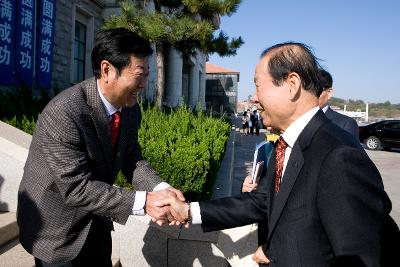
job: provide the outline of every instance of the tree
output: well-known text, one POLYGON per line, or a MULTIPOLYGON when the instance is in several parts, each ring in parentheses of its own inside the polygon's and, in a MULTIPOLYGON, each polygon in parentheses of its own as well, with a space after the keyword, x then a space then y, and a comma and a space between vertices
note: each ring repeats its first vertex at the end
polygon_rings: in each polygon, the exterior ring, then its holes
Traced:
POLYGON ((221 30, 215 37, 214 34, 217 30, 216 26, 213 22, 214 19, 224 15, 231 15, 236 12, 241 0, 164 0, 144 1, 145 5, 144 8, 139 8, 132 0, 120 1, 121 15, 115 15, 106 20, 105 24, 105 28, 110 28, 123 27, 132 31, 143 37, 156 45, 157 71, 157 94, 156 99, 157 105, 161 108, 165 90, 165 55, 164 51, 166 46, 170 45, 185 56, 193 54, 198 50, 206 54, 218 53, 221 56, 229 56, 236 55, 236 51, 243 43, 241 37, 231 39, 221 30), (154 8, 150 7, 154 2, 154 8))

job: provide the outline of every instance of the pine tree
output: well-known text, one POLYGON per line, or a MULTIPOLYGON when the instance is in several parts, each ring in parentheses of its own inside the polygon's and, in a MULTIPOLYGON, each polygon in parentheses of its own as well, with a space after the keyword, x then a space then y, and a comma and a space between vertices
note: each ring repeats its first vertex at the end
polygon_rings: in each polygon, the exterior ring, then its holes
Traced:
POLYGON ((161 107, 164 98, 165 86, 165 59, 164 50, 167 45, 171 45, 184 56, 194 54, 198 50, 206 54, 218 53, 221 56, 229 56, 236 55, 236 51, 243 43, 241 37, 231 39, 221 30, 215 37, 214 34, 218 29, 213 21, 221 16, 227 15, 229 16, 236 12, 241 0, 164 0, 144 1, 144 8, 139 7, 131 0, 120 1, 121 14, 117 16, 111 16, 105 23, 105 28, 110 28, 123 27, 136 33, 151 42, 156 44, 157 72, 157 92, 156 101, 158 106, 161 107), (153 2, 155 8, 148 8, 153 2))

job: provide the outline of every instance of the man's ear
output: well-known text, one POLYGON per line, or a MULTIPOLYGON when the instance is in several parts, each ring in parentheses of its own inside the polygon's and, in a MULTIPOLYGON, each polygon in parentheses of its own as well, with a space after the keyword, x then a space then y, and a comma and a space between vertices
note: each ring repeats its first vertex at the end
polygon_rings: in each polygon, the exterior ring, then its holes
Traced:
POLYGON ((290 99, 292 99, 293 100, 298 98, 300 94, 301 90, 301 81, 300 77, 297 73, 293 72, 289 73, 287 78, 286 80, 286 84, 288 88, 288 92, 290 95, 290 99))
POLYGON ((328 95, 328 101, 333 95, 333 88, 332 87, 326 90, 326 91, 328 95))
POLYGON ((101 76, 106 83, 108 82, 111 77, 113 77, 115 70, 114 66, 108 61, 106 60, 102 60, 100 64, 101 76))

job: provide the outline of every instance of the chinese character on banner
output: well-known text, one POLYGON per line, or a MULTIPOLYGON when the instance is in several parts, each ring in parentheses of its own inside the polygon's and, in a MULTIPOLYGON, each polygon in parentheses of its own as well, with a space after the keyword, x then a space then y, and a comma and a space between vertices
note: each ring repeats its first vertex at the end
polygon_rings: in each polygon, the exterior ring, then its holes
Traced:
POLYGON ((47 57, 43 58, 40 58, 40 69, 45 73, 49 73, 50 71, 50 62, 47 57))
POLYGON ((35 0, 18 0, 17 10, 16 17, 16 37, 15 50, 16 48, 15 57, 15 83, 18 85, 22 85, 30 87, 33 83, 33 73, 34 51, 35 43, 34 45, 35 33, 34 31, 35 27, 35 0))
POLYGON ((15 28, 16 5, 15 0, 0 0, 0 74, 0 85, 11 85, 13 80, 13 65, 15 38, 14 39, 16 29, 15 28))
POLYGON ((39 35, 37 49, 38 59, 36 63, 36 83, 39 88, 50 90, 51 89, 52 67, 54 40, 55 13, 56 7, 56 0, 40 0, 39 27, 39 35))

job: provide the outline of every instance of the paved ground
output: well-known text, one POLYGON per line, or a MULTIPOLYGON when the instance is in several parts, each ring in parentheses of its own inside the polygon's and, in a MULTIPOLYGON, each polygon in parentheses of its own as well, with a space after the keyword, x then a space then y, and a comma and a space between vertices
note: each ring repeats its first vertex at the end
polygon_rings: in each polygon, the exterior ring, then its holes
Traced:
MULTIPOLYGON (((223 163, 226 166, 221 166, 220 170, 219 179, 216 184, 213 192, 213 198, 239 194, 241 189, 241 185, 244 177, 250 173, 255 145, 264 139, 264 132, 258 136, 245 136, 240 132, 236 130, 231 136, 230 143, 227 149, 226 155, 229 155, 229 159, 224 159, 223 163), (229 170, 230 166, 234 166, 229 170)), ((392 201, 393 208, 391 214, 399 226, 400 223, 400 150, 395 151, 366 151, 377 167, 381 174, 384 183, 385 189, 392 201)), ((251 260, 251 255, 256 246, 256 224, 249 228, 237 228, 231 229, 230 236, 234 233, 240 236, 241 241, 246 240, 245 245, 233 246, 236 250, 241 248, 241 251, 234 251, 231 257, 224 253, 225 257, 229 260, 231 266, 254 266, 251 260)), ((239 120, 236 124, 239 129, 239 120)), ((223 252, 226 251, 220 247, 223 252)))
POLYGON ((377 167, 382 177, 385 188, 385 190, 388 194, 392 202, 392 210, 391 215, 399 226, 400 224, 400 150, 394 151, 371 151, 367 150, 368 154, 377 167))

